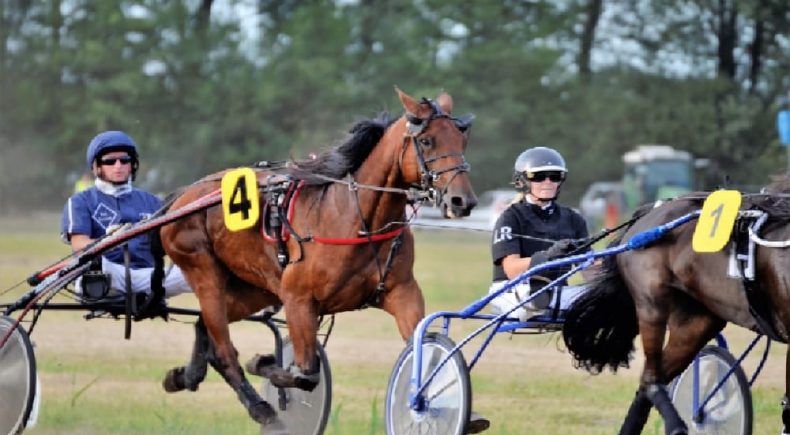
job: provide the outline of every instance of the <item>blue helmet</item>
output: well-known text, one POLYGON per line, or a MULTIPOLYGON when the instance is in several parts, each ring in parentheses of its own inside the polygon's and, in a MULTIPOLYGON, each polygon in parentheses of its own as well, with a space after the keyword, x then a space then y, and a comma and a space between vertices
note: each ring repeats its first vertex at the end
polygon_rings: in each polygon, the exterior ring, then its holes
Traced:
POLYGON ((93 138, 88 147, 86 155, 86 161, 89 171, 92 171, 93 162, 102 155, 111 151, 125 151, 129 153, 133 160, 132 167, 133 178, 139 165, 137 146, 130 136, 121 131, 106 131, 99 134, 93 138))

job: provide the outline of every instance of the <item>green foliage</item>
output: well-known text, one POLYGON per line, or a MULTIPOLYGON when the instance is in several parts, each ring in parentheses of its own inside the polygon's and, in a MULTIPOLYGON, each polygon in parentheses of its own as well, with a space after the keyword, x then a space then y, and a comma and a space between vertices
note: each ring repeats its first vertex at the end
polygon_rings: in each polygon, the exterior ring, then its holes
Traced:
POLYGON ((402 112, 392 87, 396 85, 416 96, 434 97, 443 88, 456 98, 456 111, 477 113, 467 157, 473 166, 472 179, 478 191, 507 185, 513 158, 527 146, 551 145, 567 155, 572 176, 562 192, 564 201, 574 204, 589 182, 620 177, 622 152, 640 143, 665 143, 713 160, 719 181, 726 173, 738 184, 765 185, 768 175, 785 171, 786 157, 776 141, 774 100, 787 90, 789 7, 781 0, 754 3, 669 0, 606 3, 593 46, 593 75, 581 80, 575 61, 588 2, 507 2, 488 0, 460 4, 441 1, 233 2, 229 3, 146 0, 118 2, 0 0, 0 212, 59 207, 84 165, 84 149, 92 136, 104 129, 126 129, 141 145, 143 160, 138 184, 163 193, 217 170, 261 160, 299 157, 334 145, 354 121, 381 111, 402 112), (724 53, 716 51, 719 12, 733 13, 739 30, 729 53, 736 53, 733 75, 723 77, 717 68, 724 53), (763 36, 760 53, 753 51, 758 24, 763 36))

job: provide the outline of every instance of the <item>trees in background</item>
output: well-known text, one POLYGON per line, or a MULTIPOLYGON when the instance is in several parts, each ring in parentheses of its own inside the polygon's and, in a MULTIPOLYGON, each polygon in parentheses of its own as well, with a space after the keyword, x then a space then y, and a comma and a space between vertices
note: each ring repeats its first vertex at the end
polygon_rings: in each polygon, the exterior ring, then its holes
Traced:
POLYGON ((571 201, 592 181, 619 178, 622 152, 640 143, 666 143, 710 159, 737 183, 766 184, 768 174, 783 172, 787 166, 784 149, 779 148, 774 126, 776 97, 790 90, 790 11, 785 0, 742 2, 731 0, 578 0, 567 2, 485 0, 455 4, 437 0, 277 1, 178 1, 0 0, 0 211, 59 206, 70 190, 68 180, 84 169, 84 147, 94 134, 105 129, 124 129, 137 139, 144 155, 140 181, 153 190, 168 191, 218 169, 269 159, 300 157, 335 144, 355 120, 385 111, 400 112, 393 84, 414 95, 430 97, 445 89, 455 96, 457 111, 477 113, 467 157, 473 166, 472 177, 478 191, 507 185, 513 160, 526 146, 552 145, 568 156, 572 177, 562 193, 571 201))

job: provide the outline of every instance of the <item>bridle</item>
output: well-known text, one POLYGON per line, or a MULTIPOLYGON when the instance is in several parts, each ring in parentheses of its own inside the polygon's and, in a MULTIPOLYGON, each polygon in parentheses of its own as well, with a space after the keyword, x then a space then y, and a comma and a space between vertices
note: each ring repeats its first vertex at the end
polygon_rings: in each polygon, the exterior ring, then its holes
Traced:
MULTIPOLYGON (((414 114, 407 112, 405 116, 407 121, 407 138, 413 144, 419 167, 420 184, 413 186, 423 193, 423 197, 428 199, 437 204, 441 204, 443 196, 451 182, 446 183, 440 190, 434 184, 443 173, 454 172, 452 178, 463 172, 468 172, 471 166, 466 161, 463 153, 449 153, 431 157, 426 159, 422 147, 419 142, 420 137, 428 127, 431 121, 444 118, 452 120, 461 133, 465 135, 471 125, 474 118, 474 114, 467 114, 460 117, 454 117, 444 112, 434 100, 423 98, 420 104, 428 104, 431 108, 431 114, 425 118, 421 118, 414 114), (437 169, 431 167, 436 162, 440 160, 454 157, 459 157, 462 162, 456 165, 437 169)), ((408 144, 404 141, 404 147, 401 156, 401 160, 408 144)))

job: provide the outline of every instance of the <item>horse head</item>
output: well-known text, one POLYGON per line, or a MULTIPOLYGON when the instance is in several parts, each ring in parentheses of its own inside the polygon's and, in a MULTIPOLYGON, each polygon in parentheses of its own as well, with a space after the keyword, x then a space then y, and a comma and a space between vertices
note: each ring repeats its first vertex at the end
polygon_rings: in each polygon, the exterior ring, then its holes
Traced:
POLYGON ((454 218, 468 216, 477 203, 477 199, 468 176, 469 166, 463 154, 467 144, 473 115, 458 117, 452 116, 453 102, 451 95, 443 92, 434 100, 425 99, 417 100, 396 88, 398 94, 406 113, 398 123, 398 127, 403 128, 405 139, 400 164, 403 181, 424 191, 442 211, 445 218, 454 218))

